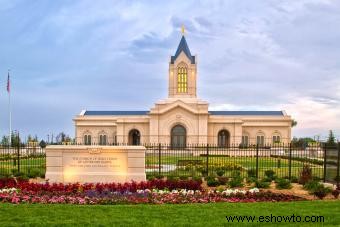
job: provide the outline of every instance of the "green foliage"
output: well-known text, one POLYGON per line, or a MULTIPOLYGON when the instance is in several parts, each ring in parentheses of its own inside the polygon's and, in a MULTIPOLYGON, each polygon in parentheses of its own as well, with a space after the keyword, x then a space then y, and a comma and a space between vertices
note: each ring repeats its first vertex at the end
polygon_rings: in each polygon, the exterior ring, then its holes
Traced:
POLYGON ((30 178, 34 178, 41 177, 42 173, 40 172, 42 171, 36 168, 32 168, 34 169, 28 169, 27 172, 27 177, 30 178))
POLYGON ((300 184, 304 185, 308 182, 312 180, 312 171, 311 167, 307 164, 306 163, 303 167, 302 171, 300 172, 299 181, 300 184))
POLYGON ((292 188, 291 182, 287 179, 280 178, 276 180, 276 188, 279 189, 288 189, 292 188))
POLYGON ((325 185, 321 184, 319 185, 314 189, 313 194, 315 196, 319 198, 319 199, 323 199, 328 194, 332 192, 332 189, 329 188, 324 186, 325 185))
POLYGON ((264 172, 266 177, 266 181, 271 181, 276 179, 276 176, 275 171, 271 170, 267 170, 264 172))
POLYGON ((313 180, 306 182, 303 187, 304 189, 308 191, 312 194, 321 184, 320 185, 319 181, 316 181, 313 180))
POLYGON ((298 183, 298 178, 296 176, 292 176, 291 178, 291 182, 294 183, 298 183))
POLYGON ((209 176, 206 178, 207 184, 209 187, 214 187, 219 186, 219 182, 214 178, 216 177, 209 176))
POLYGON ((243 178, 241 176, 241 172, 237 170, 235 172, 234 170, 231 174, 232 177, 228 184, 231 188, 238 187, 243 187, 243 178))
POLYGON ((255 183, 255 187, 260 188, 269 188, 270 184, 270 182, 268 182, 261 180, 256 180, 255 183))
POLYGON ((41 140, 39 144, 39 145, 41 148, 45 148, 47 145, 45 141, 43 140, 41 140))
POLYGON ((223 176, 225 172, 222 168, 219 168, 215 170, 217 175, 217 176, 222 177, 223 176))
POLYGON ((307 143, 316 142, 313 138, 306 137, 304 138, 298 138, 294 137, 291 142, 292 147, 296 147, 300 148, 305 147, 309 144, 307 143))
POLYGON ((336 144, 336 140, 334 134, 332 130, 330 130, 329 133, 327 141, 327 145, 334 146, 336 144))
POLYGON ((188 176, 180 176, 179 179, 182 180, 188 180, 188 176))
POLYGON ((12 169, 11 171, 13 176, 16 177, 20 177, 25 176, 25 173, 24 173, 20 171, 20 172, 16 169, 12 169))
POLYGON ((291 127, 295 127, 297 125, 297 121, 293 119, 292 118, 291 127))
POLYGON ((252 178, 256 177, 256 169, 252 168, 247 170, 247 174, 249 178, 252 178))

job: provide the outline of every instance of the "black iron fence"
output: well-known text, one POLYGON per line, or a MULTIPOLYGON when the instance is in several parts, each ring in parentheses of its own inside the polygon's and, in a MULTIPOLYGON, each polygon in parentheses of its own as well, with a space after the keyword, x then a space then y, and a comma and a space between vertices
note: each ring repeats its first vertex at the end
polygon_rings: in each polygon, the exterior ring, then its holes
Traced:
POLYGON ((304 147, 295 147, 290 144, 271 145, 263 146, 256 145, 244 147, 240 146, 221 147, 214 145, 192 145, 181 148, 173 149, 173 146, 159 144, 158 146, 151 146, 147 148, 146 159, 146 170, 148 175, 157 176, 194 176, 221 175, 231 177, 235 170, 240 171, 241 175, 245 177, 252 176, 259 178, 264 178, 266 170, 273 170, 278 177, 282 177, 290 179, 299 177, 301 171, 306 165, 312 169, 312 175, 316 178, 332 182, 339 181, 339 162, 340 145, 329 147, 324 144, 316 144, 312 146, 304 147))
POLYGON ((44 177, 46 169, 46 160, 45 149, 38 146, 32 146, 20 144, 20 145, 9 147, 11 146, 0 146, 0 176, 15 176, 30 177, 28 178, 35 177, 44 177))
MULTIPOLYGON (((213 176, 222 175, 227 177, 231 177, 234 171, 239 171, 243 177, 247 177, 251 176, 259 178, 264 178, 266 170, 273 170, 278 177, 284 177, 289 179, 298 178, 302 169, 306 166, 311 168, 313 176, 325 181, 339 183, 340 149, 340 143, 330 146, 325 144, 317 143, 308 146, 298 147, 291 144, 281 144, 261 146, 257 145, 244 146, 240 145, 226 147, 208 144, 202 145, 186 145, 177 146, 162 144, 143 144, 146 148, 145 163, 146 172, 147 176, 156 177, 162 176, 167 177, 190 177, 213 176)), ((13 175, 25 175, 29 177, 44 176, 46 168, 46 160, 45 149, 38 146, 24 146, 20 145, 15 147, 0 147, 0 176, 13 175)), ((70 143, 64 143, 64 145, 74 145, 70 143)), ((115 144, 120 146, 125 144, 115 144)))

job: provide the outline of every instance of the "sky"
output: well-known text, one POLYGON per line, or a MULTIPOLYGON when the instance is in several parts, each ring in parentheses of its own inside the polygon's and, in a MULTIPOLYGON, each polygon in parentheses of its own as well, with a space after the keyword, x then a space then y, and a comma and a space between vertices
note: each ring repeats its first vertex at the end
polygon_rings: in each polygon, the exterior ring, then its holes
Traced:
POLYGON ((167 98, 168 59, 174 54, 181 37, 181 25, 186 27, 186 38, 192 54, 197 55, 198 63, 198 97, 210 103, 210 110, 284 110, 299 123, 292 131, 294 136, 326 137, 331 128, 340 139, 340 0, 251 0, 201 1, 193 0, 166 1, 152 0, 148 1, 76 0, 71 1, 63 0, 54 1, 36 0, 0 0, 0 135, 8 134, 8 95, 6 91, 7 73, 10 68, 11 85, 12 119, 13 130, 18 130, 23 137, 31 134, 46 139, 48 134, 56 134, 62 131, 74 137, 74 125, 72 119, 84 109, 91 110, 149 110, 157 100, 167 98))

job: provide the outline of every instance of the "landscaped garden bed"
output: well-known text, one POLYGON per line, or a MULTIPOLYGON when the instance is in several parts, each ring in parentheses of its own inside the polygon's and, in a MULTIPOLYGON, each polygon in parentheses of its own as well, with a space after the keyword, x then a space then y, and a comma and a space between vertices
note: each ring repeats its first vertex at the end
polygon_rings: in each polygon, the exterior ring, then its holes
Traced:
POLYGON ((138 183, 134 182, 122 184, 111 183, 109 184, 69 184, 31 183, 27 181, 17 181, 13 179, 1 180, 0 201, 4 203, 32 203, 55 204, 174 204, 199 203, 235 202, 290 201, 305 200, 297 196, 260 190, 256 188, 248 189, 230 189, 220 190, 207 188, 203 188, 200 181, 190 180, 154 180, 138 183))

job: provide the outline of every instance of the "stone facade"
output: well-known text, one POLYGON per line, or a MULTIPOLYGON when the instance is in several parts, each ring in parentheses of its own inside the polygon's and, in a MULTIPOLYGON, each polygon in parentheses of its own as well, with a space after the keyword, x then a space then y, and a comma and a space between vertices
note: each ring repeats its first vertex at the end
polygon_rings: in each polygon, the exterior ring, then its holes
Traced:
POLYGON ((186 144, 217 144, 221 146, 238 145, 242 143, 246 145, 253 144, 270 144, 274 142, 281 142, 286 143, 290 141, 291 137, 291 124, 292 118, 283 111, 209 111, 209 103, 197 98, 197 57, 191 55, 189 48, 183 35, 175 55, 171 57, 169 64, 169 77, 168 98, 158 102, 148 111, 83 111, 74 118, 76 138, 77 142, 83 144, 129 144, 134 145, 152 143, 180 144, 182 146, 186 144))

